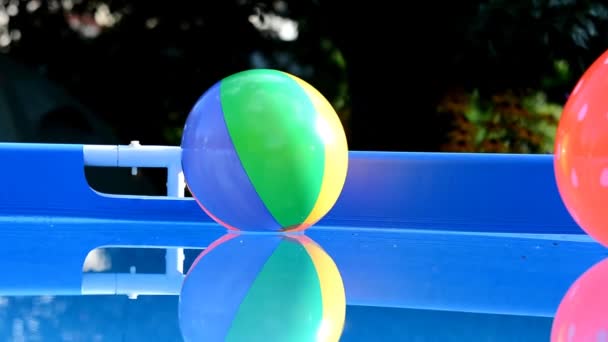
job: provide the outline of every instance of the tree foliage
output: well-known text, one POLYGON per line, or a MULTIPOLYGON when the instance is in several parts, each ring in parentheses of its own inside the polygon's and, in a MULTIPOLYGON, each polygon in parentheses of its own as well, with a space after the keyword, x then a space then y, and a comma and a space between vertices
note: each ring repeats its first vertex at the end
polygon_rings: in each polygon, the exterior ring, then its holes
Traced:
MULTIPOLYGON (((0 0, 0 46, 5 52, 35 68, 67 88, 113 126, 123 141, 138 139, 145 143, 177 143, 185 118, 196 99, 213 83, 234 72, 253 67, 279 68, 303 77, 321 90, 335 105, 349 131, 349 143, 353 149, 416 150, 439 150, 449 140, 457 120, 441 113, 439 106, 453 89, 461 89, 471 98, 475 89, 480 102, 488 103, 501 94, 544 93, 550 104, 563 104, 570 89, 584 70, 608 45, 608 7, 603 1, 545 0, 467 0, 439 5, 431 2, 420 2, 405 8, 394 2, 365 3, 342 0, 257 1, 241 0, 170 2, 111 0, 70 0, 41 2, 37 0, 0 0), (566 72, 556 73, 555 65, 561 65, 566 72)), ((501 116, 512 115, 501 110, 501 116)))
POLYGON ((277 2, 274 7, 242 1, 182 2, 178 4, 147 1, 53 1, 38 3, 33 1, 5 2, 5 10, 11 14, 7 32, 13 40, 5 49, 12 56, 38 69, 47 77, 63 85, 112 124, 123 141, 138 139, 145 143, 179 143, 179 131, 196 99, 215 82, 232 73, 252 67, 271 67, 289 71, 313 82, 341 111, 347 104, 344 76, 344 60, 330 40, 322 36, 302 20, 298 22, 283 16, 292 14, 299 18, 307 14, 297 7, 277 2), (297 41, 281 36, 280 21, 299 36, 297 41))

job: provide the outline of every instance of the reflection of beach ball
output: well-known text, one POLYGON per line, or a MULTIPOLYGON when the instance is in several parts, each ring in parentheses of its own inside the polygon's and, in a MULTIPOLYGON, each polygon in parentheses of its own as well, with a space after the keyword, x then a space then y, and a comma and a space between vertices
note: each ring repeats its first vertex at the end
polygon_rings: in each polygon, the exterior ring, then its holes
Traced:
POLYGON ((347 172, 348 152, 346 137, 339 118, 329 102, 313 87, 297 77, 275 70, 257 69, 237 73, 222 80, 213 86, 199 99, 187 119, 182 139, 182 162, 186 181, 191 192, 208 215, 227 228, 237 230, 288 231, 302 230, 316 223, 333 207, 342 190, 347 172))
POLYGON ((588 68, 580 79, 571 94, 566 104, 561 117, 556 135, 555 148, 554 168, 557 184, 563 201, 574 220, 592 237, 604 245, 608 245, 608 212, 605 207, 608 202, 608 50, 588 68))
POLYGON ((608 297, 606 294, 606 286, 608 283, 608 259, 605 259, 592 267, 576 280, 571 286, 561 301, 553 322, 551 337, 551 341, 555 342, 580 341, 608 341, 608 297))
POLYGON ((179 324, 185 341, 291 341, 295 342, 316 341, 322 342, 339 341, 344 325, 346 305, 344 288, 340 274, 332 258, 310 239, 302 235, 292 237, 228 234, 215 242, 199 255, 186 275, 179 299, 179 324))

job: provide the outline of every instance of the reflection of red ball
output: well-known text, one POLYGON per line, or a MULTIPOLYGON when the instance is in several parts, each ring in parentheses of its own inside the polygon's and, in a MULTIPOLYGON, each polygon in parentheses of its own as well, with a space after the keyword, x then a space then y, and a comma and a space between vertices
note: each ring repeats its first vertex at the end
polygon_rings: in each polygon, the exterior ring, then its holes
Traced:
POLYGON ((608 245, 608 211, 606 205, 608 201, 608 50, 585 72, 572 92, 564 108, 557 131, 555 145, 554 171, 560 194, 564 203, 574 220, 592 237, 604 245, 608 245))
POLYGON ((577 280, 570 288, 562 300, 560 304, 554 319, 552 328, 551 337, 551 342, 570 341, 608 341, 608 297, 605 289, 608 282, 608 259, 605 259, 592 267, 581 276, 577 280))

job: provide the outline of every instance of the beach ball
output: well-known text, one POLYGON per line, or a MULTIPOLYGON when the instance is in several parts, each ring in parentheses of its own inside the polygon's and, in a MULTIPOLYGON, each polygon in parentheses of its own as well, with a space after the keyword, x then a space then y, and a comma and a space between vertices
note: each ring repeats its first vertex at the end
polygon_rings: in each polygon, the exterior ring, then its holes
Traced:
POLYGON ((341 192, 346 178, 348 163, 348 149, 345 133, 339 117, 327 99, 311 85, 296 76, 276 70, 255 69, 236 73, 216 83, 198 100, 187 118, 182 138, 182 165, 187 186, 202 209, 217 222, 232 230, 257 231, 295 231, 305 229, 319 221, 333 207, 341 192))
POLYGON ((582 341, 608 341, 608 296, 606 296, 606 284, 608 284, 608 259, 604 259, 592 267, 577 279, 571 286, 563 298, 558 308, 552 324, 551 341, 555 342, 582 341))
POLYGON ((187 273, 179 297, 178 310, 181 333, 185 341, 243 341, 338 342, 342 333, 345 319, 346 304, 344 288, 341 276, 332 258, 316 243, 302 234, 298 235, 239 234, 229 233, 212 244, 199 255, 187 273))
POLYGON ((603 244, 608 246, 608 212, 605 207, 608 202, 608 50, 594 62, 582 76, 571 93, 566 103, 557 128, 554 155, 554 173, 561 198, 572 217, 584 231, 593 238, 603 244))

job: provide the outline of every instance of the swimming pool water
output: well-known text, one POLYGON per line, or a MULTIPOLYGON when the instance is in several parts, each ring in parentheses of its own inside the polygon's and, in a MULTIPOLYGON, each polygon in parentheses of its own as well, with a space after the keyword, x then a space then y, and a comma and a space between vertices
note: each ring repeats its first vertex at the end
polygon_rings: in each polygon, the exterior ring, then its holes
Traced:
MULTIPOLYGON (((143 297, 133 300, 123 296, 72 296, 68 297, 0 297, 0 341, 15 342, 38 341, 60 342, 69 341, 156 341, 179 342, 183 340, 180 335, 177 318, 177 296, 143 297)), ((491 342, 522 341, 549 341, 551 318, 493 315, 417 310, 349 306, 342 342, 373 341, 412 341, 416 342, 437 341, 486 341, 491 342)))

